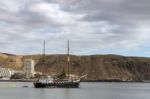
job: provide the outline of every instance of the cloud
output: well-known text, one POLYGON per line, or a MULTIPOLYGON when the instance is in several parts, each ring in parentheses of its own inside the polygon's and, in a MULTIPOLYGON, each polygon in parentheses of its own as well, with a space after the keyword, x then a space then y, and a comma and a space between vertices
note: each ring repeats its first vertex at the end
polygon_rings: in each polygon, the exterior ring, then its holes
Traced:
MULTIPOLYGON (((149 27, 150 21, 150 16, 149 12, 150 8, 149 6, 150 0, 88 0, 79 0, 81 1, 73 0, 11 0, 9 1, 0 1, 0 46, 2 46, 0 49, 1 52, 6 52, 20 54, 30 54, 41 53, 42 49, 42 41, 46 39, 47 45, 47 53, 51 54, 58 53, 66 53, 66 42, 69 38, 71 41, 71 53, 76 54, 100 54, 105 50, 110 49, 120 51, 120 52, 127 51, 129 52, 134 50, 138 50, 148 45, 148 41, 150 40, 150 31, 149 27)), ((110 51, 109 53, 114 53, 110 51)))

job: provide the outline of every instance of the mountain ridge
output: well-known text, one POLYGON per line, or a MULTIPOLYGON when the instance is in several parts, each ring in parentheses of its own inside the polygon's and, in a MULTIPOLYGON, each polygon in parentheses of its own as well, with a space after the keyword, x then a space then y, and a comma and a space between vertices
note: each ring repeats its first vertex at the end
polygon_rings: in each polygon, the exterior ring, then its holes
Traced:
MULTIPOLYGON (((88 74, 86 80, 119 80, 124 81, 143 80, 150 80, 150 58, 144 57, 134 57, 128 56, 130 57, 125 56, 108 54, 109 55, 90 55, 86 56, 70 55, 71 60, 70 65, 71 63, 70 70, 72 74, 75 74, 81 76, 81 75, 88 74)), ((0 67, 11 68, 17 70, 22 70, 23 68, 23 60, 26 59, 31 59, 35 60, 35 70, 37 71, 41 71, 42 60, 42 55, 38 54, 39 55, 17 55, 13 54, 3 53, 4 54, 0 54, 0 67)), ((61 72, 65 70, 66 72, 67 60, 67 55, 63 54, 55 54, 51 55, 46 55, 45 58, 45 68, 47 73, 51 75, 57 75, 61 73, 61 72)))

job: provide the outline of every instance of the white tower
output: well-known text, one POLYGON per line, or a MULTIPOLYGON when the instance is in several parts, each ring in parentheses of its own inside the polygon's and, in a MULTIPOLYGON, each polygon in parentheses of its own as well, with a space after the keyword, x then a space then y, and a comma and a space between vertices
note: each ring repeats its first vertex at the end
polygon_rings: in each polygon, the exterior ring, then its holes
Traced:
POLYGON ((30 59, 25 59, 24 62, 24 73, 27 79, 28 78, 34 77, 34 60, 30 59))

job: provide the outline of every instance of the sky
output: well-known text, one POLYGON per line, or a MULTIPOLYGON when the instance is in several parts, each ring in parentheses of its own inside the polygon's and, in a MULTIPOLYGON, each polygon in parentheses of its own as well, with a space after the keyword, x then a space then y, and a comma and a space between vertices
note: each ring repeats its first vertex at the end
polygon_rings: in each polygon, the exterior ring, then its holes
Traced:
POLYGON ((81 55, 109 54, 115 54, 129 56, 137 56, 150 57, 150 5, 150 0, 1 0, 0 3, 0 52, 10 53, 15 54, 23 55, 30 54, 38 54, 42 53, 43 45, 43 41, 46 40, 46 54, 65 54, 67 49, 67 40, 70 40, 70 54, 81 55))

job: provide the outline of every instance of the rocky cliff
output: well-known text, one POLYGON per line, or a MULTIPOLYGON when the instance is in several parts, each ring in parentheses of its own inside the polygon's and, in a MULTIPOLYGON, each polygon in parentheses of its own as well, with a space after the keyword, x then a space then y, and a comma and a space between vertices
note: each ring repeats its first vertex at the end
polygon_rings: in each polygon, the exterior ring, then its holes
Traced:
MULTIPOLYGON (((81 75, 88 74, 86 80, 122 80, 126 81, 135 80, 150 80, 150 58, 136 57, 128 57, 116 55, 102 55, 82 56, 77 56, 71 55, 70 70, 70 71, 72 74, 81 75)), ((8 54, 3 54, 5 53, 1 54, 0 55, 0 66, 14 69, 21 70, 23 67, 23 60, 27 58, 31 58, 31 59, 35 60, 35 70, 37 71, 41 71, 42 67, 41 68, 42 62, 42 56, 40 55, 34 55, 20 56, 8 54)), ((45 72, 46 72, 52 75, 56 75, 66 70, 67 64, 66 59, 67 61, 66 55, 46 55, 45 60, 45 72)))

